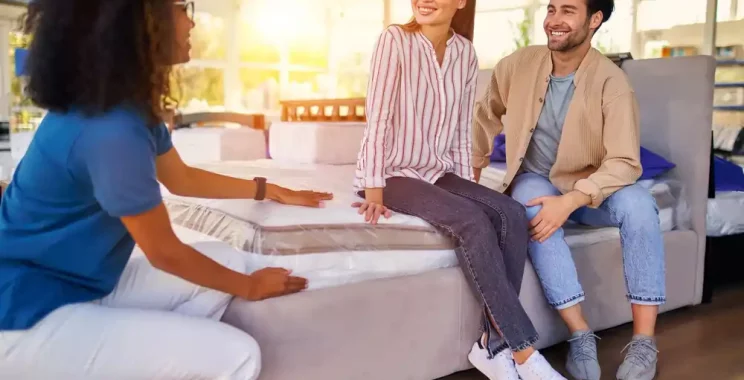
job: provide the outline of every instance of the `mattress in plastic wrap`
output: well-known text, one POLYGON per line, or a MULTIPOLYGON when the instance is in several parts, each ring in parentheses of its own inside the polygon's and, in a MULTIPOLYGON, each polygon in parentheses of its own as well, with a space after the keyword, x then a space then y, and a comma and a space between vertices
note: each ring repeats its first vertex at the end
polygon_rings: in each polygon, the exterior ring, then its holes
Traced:
MULTIPOLYGON (((240 178, 266 177, 270 182, 289 188, 332 192, 335 198, 320 209, 283 205, 269 201, 259 202, 251 200, 215 200, 184 198, 167 194, 164 189, 164 199, 176 232, 193 241, 200 237, 219 240, 249 255, 249 266, 252 271, 265 267, 284 267, 310 280, 310 288, 334 286, 371 279, 410 275, 443 268, 458 266, 452 239, 419 218, 397 213, 388 219, 382 218, 378 225, 369 225, 351 204, 359 199, 352 189, 355 165, 290 165, 272 160, 259 160, 247 162, 226 162, 209 165, 199 165, 200 168, 240 178)), ((570 246, 581 246, 617 236, 617 229, 595 229, 566 236, 570 246)), ((490 168, 484 171, 482 184, 495 188, 501 174, 498 169, 490 168)))
POLYGON ((707 235, 714 237, 726 236, 744 233, 744 192, 717 192, 715 199, 709 199, 706 217, 707 235))

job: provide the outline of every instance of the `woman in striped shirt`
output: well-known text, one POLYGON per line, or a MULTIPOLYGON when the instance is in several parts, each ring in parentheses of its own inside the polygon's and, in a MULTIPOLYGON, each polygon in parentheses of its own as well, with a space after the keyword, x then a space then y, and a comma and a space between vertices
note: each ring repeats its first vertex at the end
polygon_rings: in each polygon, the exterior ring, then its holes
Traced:
POLYGON ((528 248, 528 223, 523 206, 506 196, 475 183, 471 166, 471 129, 478 64, 470 32, 456 33, 464 26, 452 21, 462 16, 456 14, 468 5, 466 0, 411 0, 415 18, 406 25, 389 27, 381 35, 375 47, 368 90, 367 105, 368 124, 359 155, 354 187, 365 200, 354 205, 369 223, 377 223, 381 216, 390 218, 391 210, 419 217, 451 235, 458 241, 457 255, 464 273, 484 305, 484 333, 482 339, 475 343, 469 357, 474 366, 493 380, 563 379, 532 346, 538 338, 536 330, 518 300, 528 248))

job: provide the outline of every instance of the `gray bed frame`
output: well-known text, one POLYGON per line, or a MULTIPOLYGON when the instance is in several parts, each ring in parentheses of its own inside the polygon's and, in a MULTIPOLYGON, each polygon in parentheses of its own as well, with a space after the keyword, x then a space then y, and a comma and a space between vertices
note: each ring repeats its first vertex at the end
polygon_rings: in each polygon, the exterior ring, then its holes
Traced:
MULTIPOLYGON (((481 313, 478 305, 458 267, 411 276, 385 279, 314 291, 259 302, 233 301, 222 320, 253 335, 261 346, 263 368, 260 380, 395 379, 428 380, 471 368, 466 356, 478 334, 481 313)), ((665 233, 668 301, 661 312, 698 304, 702 301, 706 237, 705 217, 708 194, 714 65, 712 57, 690 57, 628 61, 622 65, 634 87, 640 104, 643 145, 678 165, 669 175, 685 185, 684 198, 691 209, 692 229, 665 233)), ((630 306, 626 300, 620 241, 611 240, 574 250, 573 255, 588 298, 583 306, 590 325, 598 331, 631 322, 630 306)), ((533 268, 528 263, 521 293, 523 304, 540 333, 539 349, 566 340, 568 333, 554 311, 547 305, 533 268)), ((479 82, 490 75, 490 71, 484 71, 479 82)))

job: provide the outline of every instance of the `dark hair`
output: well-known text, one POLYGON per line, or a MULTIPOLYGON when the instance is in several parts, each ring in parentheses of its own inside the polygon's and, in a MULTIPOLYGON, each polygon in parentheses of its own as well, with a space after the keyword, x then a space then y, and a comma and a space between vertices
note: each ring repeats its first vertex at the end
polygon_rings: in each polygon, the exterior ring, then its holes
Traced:
POLYGON ((50 111, 67 112, 73 107, 89 115, 99 114, 119 105, 130 105, 140 110, 152 125, 160 122, 162 113, 168 103, 170 67, 174 27, 173 20, 172 0, 31 0, 22 30, 32 36, 25 73, 28 78, 26 93, 35 104, 50 111))
MULTIPOLYGON (((451 25, 452 29, 458 34, 472 42, 473 41, 475 8, 476 0, 468 0, 466 7, 457 11, 454 16, 451 25)), ((421 26, 416 21, 414 17, 407 23, 400 26, 407 32, 414 32, 420 30, 421 26)))
POLYGON ((597 28, 598 30, 601 26, 603 24, 609 20, 613 12, 615 7, 614 0, 586 0, 587 4, 588 12, 588 16, 590 17, 597 12, 601 11, 603 15, 603 19, 601 25, 597 28))

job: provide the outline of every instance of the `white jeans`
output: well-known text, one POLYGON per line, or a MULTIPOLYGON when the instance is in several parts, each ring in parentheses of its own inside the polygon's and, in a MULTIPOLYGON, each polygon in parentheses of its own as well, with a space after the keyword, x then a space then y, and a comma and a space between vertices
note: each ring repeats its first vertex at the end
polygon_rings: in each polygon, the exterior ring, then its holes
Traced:
MULTIPOLYGON (((114 292, 104 299, 90 303, 70 305, 57 309, 29 330, 0 332, 0 379, 27 380, 113 380, 178 379, 241 380, 256 379, 260 371, 260 351, 255 339, 243 332, 219 321, 231 299, 229 295, 198 286, 153 268, 141 252, 136 248, 114 292)), ((194 248, 234 271, 245 272, 246 266, 244 259, 238 252, 221 243, 194 243, 194 248)))

